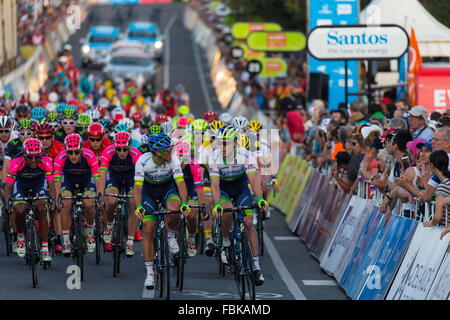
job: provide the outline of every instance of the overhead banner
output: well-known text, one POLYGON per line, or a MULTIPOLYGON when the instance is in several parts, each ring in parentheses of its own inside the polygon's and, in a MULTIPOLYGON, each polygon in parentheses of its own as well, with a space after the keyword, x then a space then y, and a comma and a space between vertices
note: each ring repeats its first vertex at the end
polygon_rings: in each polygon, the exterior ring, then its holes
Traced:
POLYGON ((427 300, 450 300, 450 253, 448 252, 445 257, 443 262, 440 267, 431 289, 427 297, 427 300))
POLYGON ((446 253, 450 242, 450 233, 440 241, 442 229, 435 227, 425 227, 421 224, 419 224, 398 272, 386 298, 388 300, 425 300, 429 292, 446 253))
POLYGON ((306 44, 306 38, 304 34, 300 32, 253 32, 248 35, 247 40, 247 44, 250 49, 256 51, 281 52, 296 52, 300 51, 304 49, 306 44))
POLYGON ((233 25, 231 31, 232 32, 232 36, 236 39, 246 39, 248 35, 252 32, 261 31, 280 31, 283 29, 282 28, 279 24, 275 23, 258 23, 242 22, 238 22, 234 24, 233 25))
MULTIPOLYGON (((309 19, 308 28, 308 32, 319 26, 342 25, 354 25, 359 23, 359 0, 351 0, 347 1, 335 0, 309 0, 309 10, 308 15, 309 19)), ((310 73, 319 73, 328 74, 328 108, 331 110, 337 109, 340 103, 345 102, 345 66, 344 61, 326 61, 318 60, 309 55, 308 60, 310 73)), ((358 92, 359 71, 357 61, 348 61, 348 92, 358 92)), ((358 96, 348 96, 348 103, 358 100, 358 96)))
POLYGON ((360 25, 338 26, 335 25, 331 26, 319 26, 315 28, 308 34, 307 45, 308 53, 318 60, 356 60, 379 59, 396 59, 405 54, 409 47, 409 38, 407 32, 401 27, 397 25, 392 25, 366 26, 360 25))

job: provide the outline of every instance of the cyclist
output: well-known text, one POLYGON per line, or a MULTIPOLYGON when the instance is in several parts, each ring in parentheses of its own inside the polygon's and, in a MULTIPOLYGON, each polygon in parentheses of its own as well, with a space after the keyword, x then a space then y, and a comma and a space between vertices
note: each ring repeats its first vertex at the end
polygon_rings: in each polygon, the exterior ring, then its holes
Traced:
MULTIPOLYGON (((135 213, 143 222, 144 239, 143 244, 144 260, 147 271, 147 276, 145 281, 145 285, 148 290, 154 289, 154 272, 153 268, 154 254, 154 247, 153 238, 158 218, 151 214, 159 209, 156 200, 169 210, 174 211, 179 210, 188 213, 190 209, 187 203, 188 198, 186 186, 183 179, 183 173, 181 169, 180 163, 177 157, 172 157, 173 144, 171 138, 163 134, 149 136, 149 144, 151 152, 145 154, 139 158, 135 168, 135 197, 137 208, 135 213)), ((176 238, 176 230, 178 229, 180 218, 178 215, 166 215, 165 219, 168 232, 168 243, 169 249, 172 254, 177 254, 179 250, 178 244, 176 238)))
POLYGON ((218 119, 218 116, 216 112, 214 111, 208 111, 204 113, 203 118, 204 120, 208 122, 208 124, 218 119))
MULTIPOLYGON (((118 193, 123 188, 128 195, 133 195, 133 181, 135 170, 135 166, 137 161, 142 154, 139 150, 131 146, 131 136, 127 131, 117 132, 114 138, 114 145, 109 146, 103 153, 100 169, 102 177, 102 191, 106 185, 105 193, 118 193)), ((117 203, 117 199, 112 197, 105 197, 107 224, 104 234, 105 247, 107 251, 112 251, 111 242, 113 222, 114 217, 113 214, 117 203)), ((128 238, 127 242, 126 255, 130 257, 134 255, 134 245, 135 233, 138 221, 136 215, 130 213, 128 221, 128 238)), ((134 212, 136 208, 135 202, 132 197, 130 200, 130 212, 134 212)))
MULTIPOLYGON (((100 176, 97 158, 91 150, 82 148, 83 142, 81 136, 75 132, 66 137, 65 142, 65 151, 59 154, 54 163, 56 187, 57 194, 61 194, 64 196, 70 196, 74 193, 76 183, 80 186, 80 191, 86 196, 95 196, 95 190, 100 190, 100 176)), ((71 252, 71 246, 69 238, 71 222, 71 216, 72 200, 63 200, 62 216, 63 238, 63 252, 67 257, 71 252)), ((95 250, 94 227, 95 212, 93 199, 83 199, 85 208, 87 227, 87 240, 88 252, 92 252, 95 250)), ((101 200, 101 193, 97 195, 101 200)))
MULTIPOLYGON (((27 196, 30 189, 39 197, 45 197, 49 195, 49 189, 53 205, 56 197, 52 161, 49 157, 42 155, 42 146, 40 141, 34 138, 29 138, 24 141, 23 146, 23 151, 21 156, 12 160, 6 181, 5 196, 5 202, 9 207, 9 201, 11 197, 11 192, 13 198, 23 198, 27 196)), ((34 203, 34 209, 39 218, 40 236, 42 246, 41 253, 43 261, 48 262, 53 261, 49 254, 48 243, 48 232, 49 224, 47 218, 46 204, 45 200, 36 200, 34 203)), ((26 203, 21 201, 13 202, 18 239, 16 245, 16 252, 20 258, 25 256, 25 240, 24 233, 25 221, 26 203)), ((54 211, 54 206, 52 205, 51 211, 54 211)))
POLYGON ((142 140, 144 135, 147 134, 149 128, 152 123, 151 118, 149 117, 144 117, 139 121, 140 125, 141 126, 134 129, 133 129, 131 134, 132 138, 142 144, 142 140))
POLYGON ((60 142, 64 143, 66 137, 72 133, 76 133, 80 134, 83 139, 86 140, 87 136, 86 134, 81 128, 77 127, 77 108, 74 106, 65 106, 62 113, 62 118, 63 118, 61 122, 62 128, 58 129, 55 133, 55 139, 60 142))
POLYGON ((89 140, 84 142, 83 147, 92 151, 96 156, 99 163, 101 163, 102 155, 106 148, 112 145, 111 140, 105 136, 105 130, 102 124, 96 122, 89 125, 87 131, 87 135, 89 140))
POLYGON ((43 154, 48 156, 54 161, 60 152, 64 151, 64 145, 58 141, 54 140, 54 134, 55 130, 51 125, 47 123, 42 123, 37 128, 37 137, 41 142, 43 146, 43 154))
MULTIPOLYGON (((213 214, 216 215, 222 212, 224 208, 231 208, 233 202, 238 206, 252 206, 251 196, 247 181, 249 181, 252 189, 256 196, 258 206, 267 210, 267 202, 263 199, 260 181, 256 175, 258 167, 256 159, 247 151, 237 146, 238 129, 231 126, 226 126, 219 130, 216 138, 219 146, 212 153, 209 159, 209 171, 211 183, 211 190, 214 203, 213 214)), ((248 234, 253 257, 253 274, 255 285, 259 286, 263 284, 264 278, 259 265, 258 243, 256 231, 252 222, 253 210, 245 210, 244 224, 248 234)), ((221 213, 222 225, 222 231, 223 245, 226 249, 223 253, 222 258, 224 262, 228 261, 225 252, 230 245, 229 232, 232 221, 232 212, 221 213)))
POLYGON ((12 111, 15 111, 15 116, 17 121, 19 122, 22 120, 29 119, 27 120, 31 119, 31 109, 29 106, 25 105, 21 104, 23 105, 20 105, 12 111))
MULTIPOLYGON (((206 204, 206 200, 201 173, 201 169, 198 163, 191 155, 191 142, 180 140, 176 142, 174 147, 175 153, 179 158, 184 177, 184 180, 187 188, 189 199, 189 205, 195 205, 199 203, 206 204)), ((192 209, 187 217, 187 222, 188 238, 187 245, 189 258, 197 255, 197 250, 195 240, 197 225, 196 221, 198 214, 198 209, 192 209)))
POLYGON ((12 134, 12 129, 14 124, 12 120, 7 116, 0 116, 0 167, 3 167, 3 161, 5 154, 6 145, 14 138, 12 134))

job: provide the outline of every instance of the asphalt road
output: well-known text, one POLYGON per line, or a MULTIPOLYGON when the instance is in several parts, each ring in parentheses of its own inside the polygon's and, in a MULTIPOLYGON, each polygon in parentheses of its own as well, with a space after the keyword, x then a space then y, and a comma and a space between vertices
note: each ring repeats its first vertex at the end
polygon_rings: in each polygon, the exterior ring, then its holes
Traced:
MULTIPOLYGON (((67 274, 68 267, 74 264, 72 258, 56 257, 50 269, 45 271, 40 266, 38 272, 39 282, 37 288, 32 289, 31 273, 23 260, 15 256, 7 257, 5 253, 4 239, 2 234, 0 240, 0 300, 9 299, 63 299, 67 300, 88 299, 112 299, 117 300, 150 298, 143 285, 146 273, 141 252, 141 244, 136 243, 136 256, 123 261, 121 273, 116 279, 112 275, 112 254, 103 254, 100 265, 95 265, 95 257, 92 253, 86 256, 85 277, 80 289, 68 289, 67 282, 71 274, 67 274)), ((257 299, 266 300, 292 300, 299 299, 318 300, 336 300, 347 299, 346 295, 328 275, 321 270, 317 261, 309 255, 305 246, 298 238, 292 237, 284 221, 284 217, 273 209, 272 218, 266 222, 266 253, 261 259, 261 265, 265 278, 264 286, 257 287, 257 299), (306 285, 304 281, 315 281, 306 285)), ((182 4, 166 4, 168 5, 131 7, 122 16, 130 19, 150 17, 159 23, 162 31, 171 23, 169 34, 170 56, 161 67, 158 77, 158 85, 162 86, 165 80, 164 74, 169 75, 169 85, 184 83, 191 97, 192 109, 196 115, 201 115, 208 108, 200 82, 200 77, 208 78, 206 74, 199 74, 198 69, 208 70, 204 64, 200 69, 195 61, 205 62, 204 57, 195 58, 194 46, 190 34, 182 25, 182 4)), ((222 278, 218 272, 218 265, 215 258, 209 258, 204 255, 199 255, 193 258, 188 259, 185 271, 185 288, 182 293, 173 288, 172 299, 186 300, 225 299, 238 299, 237 287, 231 275, 222 278)), ((120 21, 115 14, 126 7, 101 6, 94 9, 92 18, 69 40, 74 48, 75 60, 79 61, 80 39, 87 33, 88 23, 103 23, 120 21)), ((208 88, 204 88, 210 95, 214 108, 219 108, 209 83, 208 88)))

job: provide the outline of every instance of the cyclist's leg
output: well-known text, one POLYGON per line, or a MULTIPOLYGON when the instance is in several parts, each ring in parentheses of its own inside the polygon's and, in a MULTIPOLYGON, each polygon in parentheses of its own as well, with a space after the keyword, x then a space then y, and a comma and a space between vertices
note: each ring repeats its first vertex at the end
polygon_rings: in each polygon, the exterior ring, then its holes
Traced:
POLYGON ((151 286, 154 278, 154 235, 158 221, 158 217, 150 214, 157 211, 158 206, 156 202, 155 198, 150 189, 146 187, 145 183, 142 192, 142 204, 146 212, 146 216, 142 219, 143 227, 143 240, 142 244, 143 248, 144 262, 146 267, 147 273, 145 284, 147 286, 151 286))
MULTIPOLYGON (((136 209, 136 203, 134 197, 133 198, 129 198, 129 203, 130 213, 128 219, 128 231, 127 248, 129 245, 131 249, 132 248, 134 243, 134 239, 137 227, 139 220, 137 216, 131 213, 134 213, 136 209)), ((134 196, 134 191, 133 187, 134 181, 132 174, 131 176, 127 177, 123 180, 124 185, 124 189, 127 194, 131 196, 134 196)))
MULTIPOLYGON (((66 253, 70 253, 70 238, 71 218, 72 200, 68 199, 63 200, 63 208, 61 209, 62 215, 62 224, 63 246, 63 251, 66 253)), ((71 197, 74 192, 74 186, 72 182, 63 174, 61 184, 61 192, 62 196, 66 196, 71 197)))
MULTIPOLYGON (((258 249, 258 240, 256 230, 253 225, 253 221, 254 210, 245 210, 244 224, 246 228, 253 256, 259 256, 258 249)), ((242 191, 239 195, 235 201, 237 206, 252 206, 252 199, 250 191, 246 183, 242 191)))
MULTIPOLYGON (((197 223, 198 209, 196 208, 191 208, 191 210, 187 217, 187 224, 188 240, 187 244, 189 257, 194 257, 197 253, 197 249, 195 239, 195 237, 197 233, 197 223)), ((194 198, 195 199, 191 199, 188 203, 190 205, 198 205, 198 200, 194 198)))
MULTIPOLYGON (((23 257, 25 256, 25 237, 24 233, 25 229, 25 221, 26 203, 21 201, 19 202, 14 202, 13 205, 14 222, 16 227, 16 230, 18 237, 16 245, 16 252, 18 256, 23 257)), ((14 185, 12 194, 12 198, 23 198, 27 192, 23 189, 18 181, 14 185)))
MULTIPOLYGON (((178 193, 176 188, 174 184, 171 184, 168 189, 164 197, 162 202, 166 208, 170 211, 175 211, 180 210, 181 201, 178 193)), ((168 226, 169 234, 168 233, 169 238, 178 230, 180 221, 180 216, 175 214, 170 215, 166 215, 165 220, 168 226)))
MULTIPOLYGON (((232 212, 223 212, 221 215, 221 230, 223 242, 223 246, 227 247, 231 245, 230 244, 229 234, 233 220, 233 216, 232 212)), ((220 193, 220 197, 221 197, 220 201, 223 208, 226 209, 232 208, 233 206, 231 198, 227 192, 221 189, 220 193)))
MULTIPOLYGON (((208 219, 203 221, 203 231, 205 239, 207 249, 205 250, 212 250, 213 247, 208 245, 213 243, 212 242, 212 232, 213 220, 213 216, 214 215, 210 214, 208 219)), ((205 188, 205 194, 207 203, 206 203, 208 208, 206 209, 208 210, 213 207, 213 199, 212 201, 210 187, 208 191, 206 187, 205 188)))
MULTIPOLYGON (((113 197, 111 197, 105 196, 105 219, 107 226, 112 228, 112 223, 114 218, 113 214, 117 204, 117 199, 113 197)), ((117 193, 119 192, 119 188, 117 180, 114 175, 114 174, 109 171, 108 171, 106 179, 106 184, 105 193, 117 193)))
MULTIPOLYGON (((91 253, 95 251, 96 244, 94 235, 95 225, 95 218, 96 214, 95 207, 95 199, 84 199, 83 202, 85 210, 85 215, 87 226, 86 230, 87 232, 87 240, 88 252, 91 253)), ((82 187, 84 197, 85 196, 95 196, 95 186, 92 176, 90 180, 86 181, 82 187)))

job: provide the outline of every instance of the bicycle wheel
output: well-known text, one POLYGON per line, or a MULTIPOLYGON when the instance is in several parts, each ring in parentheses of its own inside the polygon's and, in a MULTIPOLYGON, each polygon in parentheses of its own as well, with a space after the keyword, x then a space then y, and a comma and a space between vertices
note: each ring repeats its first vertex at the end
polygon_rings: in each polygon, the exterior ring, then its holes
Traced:
POLYGON ((253 276, 253 258, 252 253, 248 239, 247 231, 244 230, 241 241, 242 251, 243 264, 244 274, 246 286, 250 300, 255 300, 256 296, 255 287, 253 276))
POLYGON ((159 296, 160 300, 163 296, 164 280, 163 274, 163 270, 162 265, 163 261, 161 253, 161 249, 160 245, 161 241, 156 235, 154 240, 155 256, 155 267, 156 272, 155 277, 155 296, 159 296))
POLYGON ((238 290, 240 299, 243 300, 245 299, 245 287, 246 283, 244 274, 242 269, 242 249, 239 242, 238 242, 233 238, 230 248, 230 265, 233 269, 234 277, 238 290))
POLYGON ((78 218, 76 229, 76 246, 77 264, 80 268, 81 280, 82 282, 84 279, 84 255, 85 247, 83 229, 83 223, 82 218, 80 215, 78 218))
POLYGON ((187 256, 186 229, 186 224, 184 219, 183 217, 180 224, 179 237, 179 250, 177 262, 177 280, 176 287, 179 287, 179 290, 182 291, 184 286, 184 270, 187 256))
POLYGON ((260 256, 263 256, 264 254, 264 238, 263 234, 264 232, 264 228, 262 216, 264 213, 263 214, 262 210, 258 210, 257 223, 256 229, 258 237, 259 250, 260 256))
POLYGON ((101 259, 100 251, 102 240, 102 239, 101 235, 102 231, 100 212, 97 212, 95 219, 95 228, 94 233, 95 231, 96 251, 96 263, 97 265, 100 263, 101 259))
POLYGON ((167 240, 167 232, 163 230, 162 232, 161 249, 162 259, 163 265, 163 285, 162 287, 165 292, 165 298, 166 300, 170 300, 170 253, 167 240))
POLYGON ((36 252, 38 249, 36 246, 36 241, 35 237, 37 237, 36 232, 36 227, 34 219, 30 219, 32 220, 26 222, 26 254, 28 257, 29 264, 31 269, 32 277, 32 282, 33 288, 36 288, 38 282, 37 273, 37 263, 39 262, 39 258, 36 252))
POLYGON ((2 216, 2 228, 4 235, 5 239, 6 253, 7 256, 10 256, 12 252, 12 245, 13 245, 11 228, 9 215, 6 211, 7 210, 1 209, 5 211, 2 216))
POLYGON ((120 247, 120 239, 121 225, 121 221, 120 217, 116 215, 116 218, 114 219, 113 232, 112 238, 113 256, 113 277, 116 277, 119 272, 120 257, 119 253, 120 247))

